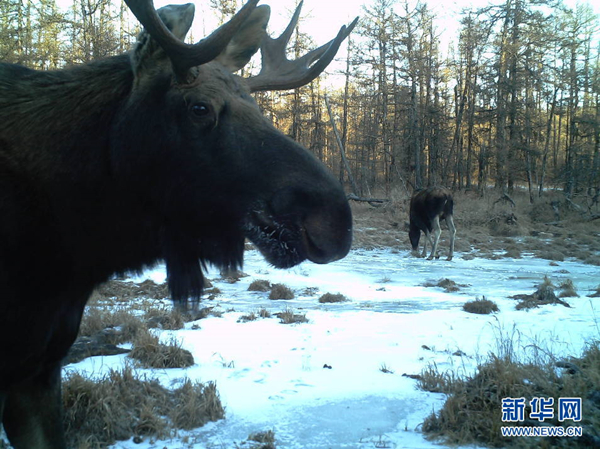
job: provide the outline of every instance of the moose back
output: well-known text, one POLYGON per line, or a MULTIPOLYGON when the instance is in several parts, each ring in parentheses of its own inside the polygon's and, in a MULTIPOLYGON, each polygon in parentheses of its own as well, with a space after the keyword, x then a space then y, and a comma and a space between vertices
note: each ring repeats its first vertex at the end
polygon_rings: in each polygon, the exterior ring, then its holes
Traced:
POLYGON ((129 7, 144 27, 132 52, 64 70, 41 72, 10 64, 0 64, 0 417, 10 442, 17 449, 65 448, 60 407, 60 363, 75 340, 86 301, 94 288, 114 274, 143 268, 164 259, 173 300, 200 298, 203 285, 202 266, 208 262, 224 270, 241 266, 245 237, 252 241, 270 263, 277 267, 290 267, 305 260, 326 263, 345 257, 351 245, 352 227, 350 209, 340 184, 311 153, 275 129, 261 113, 250 94, 257 91, 295 88, 310 82, 325 69, 356 22, 342 28, 335 39, 292 62, 285 57, 285 49, 299 17, 299 8, 285 32, 276 40, 266 34, 270 8, 251 0, 226 24, 193 46, 182 42, 193 21, 194 5, 169 6, 156 11, 151 0, 126 0, 129 7), (231 74, 245 65, 259 48, 263 56, 260 74, 246 79, 231 74))

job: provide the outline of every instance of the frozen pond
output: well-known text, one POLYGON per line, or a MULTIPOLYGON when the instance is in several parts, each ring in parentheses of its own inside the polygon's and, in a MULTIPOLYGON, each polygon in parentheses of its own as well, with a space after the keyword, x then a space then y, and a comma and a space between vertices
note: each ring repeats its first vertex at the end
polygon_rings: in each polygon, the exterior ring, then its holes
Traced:
MULTIPOLYGON (((424 417, 443 406, 444 396, 417 390, 415 381, 401 374, 417 374, 431 362, 439 368, 471 373, 479 359, 495 349, 500 339, 512 337, 522 347, 533 344, 559 355, 578 355, 586 340, 599 337, 597 314, 599 299, 586 297, 600 284, 600 268, 569 260, 552 267, 547 260, 530 258, 514 259, 463 259, 459 253, 452 262, 422 260, 394 250, 355 250, 343 260, 324 266, 306 263, 285 272, 268 266, 256 251, 247 251, 244 271, 248 276, 235 283, 226 283, 214 270, 207 275, 221 292, 214 300, 204 300, 201 306, 214 306, 225 313, 220 317, 211 317, 186 325, 185 330, 161 332, 161 338, 176 337, 194 356, 196 364, 189 368, 151 372, 169 387, 186 377, 202 381, 215 381, 226 409, 226 419, 168 441, 142 443, 120 442, 114 448, 231 448, 241 444, 252 432, 274 430, 278 448, 407 448, 436 447, 418 432, 424 417), (572 306, 548 305, 528 311, 517 311, 511 295, 533 292, 546 275, 556 285, 570 278, 581 297, 564 298, 572 306), (263 308, 275 314, 289 308, 308 317, 309 323, 284 325, 275 317, 239 323, 240 316, 263 308), (267 293, 247 291, 250 283, 258 278, 286 285, 296 293, 293 300, 270 300, 267 293), (464 302, 483 297, 495 301, 501 311, 493 315, 475 315, 462 311, 464 302), (323 293, 342 293, 349 302, 322 305, 317 300, 323 293), (458 291, 448 292, 439 287, 425 287, 426 283, 436 284, 441 279, 449 279, 460 285, 458 291), (382 373, 382 366, 393 372, 382 373)), ((125 356, 96 357, 68 367, 96 376, 126 362, 125 356)), ((150 277, 157 282, 165 281, 161 266, 136 280, 150 277)))

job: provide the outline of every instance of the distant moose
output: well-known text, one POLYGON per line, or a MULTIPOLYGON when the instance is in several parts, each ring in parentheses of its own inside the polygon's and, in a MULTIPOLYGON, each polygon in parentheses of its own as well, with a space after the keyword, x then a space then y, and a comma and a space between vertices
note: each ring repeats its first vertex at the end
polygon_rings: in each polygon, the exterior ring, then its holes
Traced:
POLYGON ((425 240, 423 243, 423 249, 421 257, 425 257, 427 253, 427 242, 429 242, 432 248, 428 259, 439 258, 437 251, 438 242, 441 235, 441 230, 440 221, 445 220, 448 226, 450 234, 450 246, 447 261, 452 260, 453 256, 456 230, 453 219, 453 197, 450 191, 446 189, 437 187, 432 187, 414 192, 410 202, 410 215, 409 236, 412 248, 413 254, 418 256, 418 248, 421 231, 425 234, 425 240), (431 236, 433 232, 433 241, 431 236))
POLYGON ((11 444, 17 449, 53 449, 66 447, 61 414, 61 362, 76 338, 86 301, 95 287, 115 274, 141 270, 164 259, 173 300, 199 299, 203 289, 203 267, 207 262, 225 270, 242 265, 245 238, 250 239, 274 267, 291 267, 305 260, 324 264, 345 257, 352 243, 352 216, 343 190, 334 176, 308 151, 274 128, 260 111, 250 94, 257 91, 292 89, 309 83, 324 70, 356 23, 342 28, 335 39, 295 60, 287 60, 285 50, 300 14, 299 7, 285 32, 275 40, 265 33, 271 9, 250 0, 229 22, 195 45, 182 42, 193 21, 194 7, 190 4, 155 9, 151 0, 125 0, 144 28, 133 52, 62 70, 42 72, 11 64, 0 64, 0 418, 11 444), (243 67, 260 48, 263 66, 259 74, 244 79, 231 73, 243 67))

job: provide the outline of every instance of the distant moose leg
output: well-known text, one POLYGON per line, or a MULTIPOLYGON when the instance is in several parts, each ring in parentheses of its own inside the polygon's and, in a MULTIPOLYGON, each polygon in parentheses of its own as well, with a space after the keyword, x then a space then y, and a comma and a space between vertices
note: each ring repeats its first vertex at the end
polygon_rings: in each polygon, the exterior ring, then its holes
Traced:
POLYGON ((456 228, 453 221, 453 217, 452 215, 448 215, 445 219, 449 229, 450 235, 450 244, 449 253, 447 259, 449 261, 451 261, 453 257, 455 238, 456 232, 456 228))
MULTIPOLYGON (((429 240, 431 246, 432 244, 430 234, 426 229, 424 232, 425 239, 423 241, 423 249, 421 253, 420 257, 426 257, 427 253, 427 243, 429 240)), ((418 256, 418 252, 416 251, 415 250, 415 255, 418 256)))
MULTIPOLYGON (((432 249, 428 260, 432 260, 435 256, 436 259, 440 257, 437 253, 437 248, 440 236, 441 236, 441 229, 440 224, 439 215, 436 215, 432 221, 432 231, 434 235, 432 245, 432 249)), ((431 233, 426 233, 426 234, 431 242, 431 233)))
POLYGON ((15 449, 66 449, 66 444, 64 439, 61 406, 61 367, 59 362, 37 376, 11 387, 10 391, 0 394, 0 412, 4 401, 4 411, 3 422, 6 433, 11 443, 15 449))

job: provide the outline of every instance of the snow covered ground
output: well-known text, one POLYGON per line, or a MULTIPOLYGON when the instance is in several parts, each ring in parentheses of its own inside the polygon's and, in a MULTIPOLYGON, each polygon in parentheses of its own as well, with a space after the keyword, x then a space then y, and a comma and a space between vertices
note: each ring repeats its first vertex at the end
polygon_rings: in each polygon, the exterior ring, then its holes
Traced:
MULTIPOLYGON (((218 448, 251 447, 243 442, 253 432, 274 430, 277 448, 424 448, 437 446, 422 436, 420 426, 426 416, 443 405, 444 396, 418 390, 414 380, 402 374, 417 374, 431 362, 441 370, 451 369, 469 373, 489 351, 495 351, 498 340, 512 336, 521 347, 537 345, 561 355, 578 355, 586 339, 599 338, 600 299, 586 297, 600 284, 600 268, 568 260, 552 267, 547 260, 532 258, 488 260, 480 259, 464 260, 459 252, 453 261, 426 261, 395 250, 353 250, 346 259, 324 266, 306 263, 285 272, 268 266, 256 251, 247 251, 244 271, 248 275, 232 285, 220 279, 217 271, 208 274, 222 293, 215 299, 201 304, 219 307, 225 314, 186 324, 185 330, 160 332, 165 341, 174 336, 193 354, 196 364, 188 369, 154 370, 149 374, 171 387, 186 377, 205 382, 215 380, 227 413, 225 419, 167 441, 141 443, 119 442, 113 448, 218 448), (515 311, 516 301, 507 296, 533 292, 546 275, 557 285, 570 278, 581 297, 565 299, 572 307, 549 305, 528 311, 515 311), (309 323, 281 324, 276 316, 249 322, 237 322, 241 316, 263 308, 275 314, 289 308, 308 317, 309 323), (286 285, 297 295, 293 300, 268 300, 268 293, 247 291, 249 284, 258 278, 286 285), (493 315, 473 315, 461 310, 464 302, 483 297, 495 301, 501 311, 493 315), (427 281, 435 283, 444 277, 464 286, 452 294, 438 287, 424 287, 427 281), (337 304, 319 304, 318 299, 323 293, 341 293, 351 301, 337 304)), ((82 371, 91 378, 130 361, 124 356, 95 357, 64 369, 82 371)), ((162 267, 142 275, 161 283, 165 279, 162 267)))

